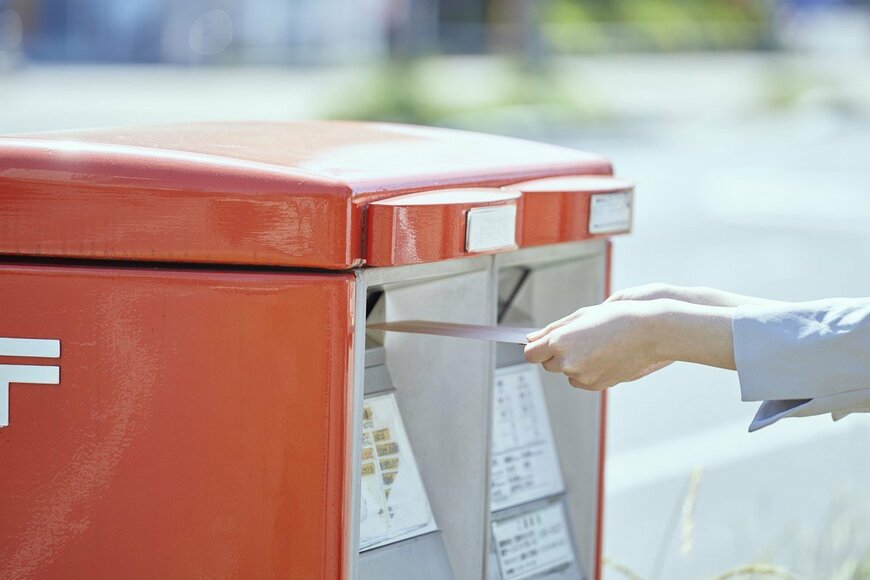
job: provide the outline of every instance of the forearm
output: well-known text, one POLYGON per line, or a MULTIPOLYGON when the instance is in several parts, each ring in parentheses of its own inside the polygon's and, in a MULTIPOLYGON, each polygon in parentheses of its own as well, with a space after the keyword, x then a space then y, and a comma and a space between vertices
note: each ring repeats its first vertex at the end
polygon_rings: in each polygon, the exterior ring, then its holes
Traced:
POLYGON ((673 296, 674 299, 687 301, 695 304, 711 306, 726 307, 736 307, 744 305, 771 305, 780 304, 783 302, 723 291, 707 287, 691 287, 686 289, 684 296, 673 296))
POLYGON ((701 305, 727 307, 736 307, 746 305, 772 305, 783 304, 782 302, 728 292, 713 288, 697 286, 687 287, 659 283, 655 283, 624 289, 616 292, 608 298, 607 302, 635 300, 633 301, 674 300, 701 305))
POLYGON ((735 308, 731 306, 710 306, 665 299, 658 301, 651 318, 651 333, 654 340, 657 355, 661 361, 685 361, 734 370, 735 366, 732 326, 735 308))

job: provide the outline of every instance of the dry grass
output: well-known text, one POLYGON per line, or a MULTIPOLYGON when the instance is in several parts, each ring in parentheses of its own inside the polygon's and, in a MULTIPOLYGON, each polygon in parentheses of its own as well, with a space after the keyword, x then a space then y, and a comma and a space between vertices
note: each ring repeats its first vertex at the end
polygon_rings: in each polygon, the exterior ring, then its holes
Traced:
MULTIPOLYGON (((807 547, 804 559, 797 563, 802 569, 812 571, 809 576, 798 574, 782 566, 761 562, 741 565, 708 577, 708 580, 755 579, 773 578, 783 580, 870 580, 870 553, 866 550, 870 542, 870 501, 861 494, 845 493, 833 499, 828 520, 815 538, 803 538, 800 544, 807 547)), ((685 557, 691 555, 696 531, 695 508, 700 493, 703 469, 698 466, 689 473, 686 491, 681 503, 680 518, 680 554, 685 557)), ((662 572, 660 566, 653 566, 652 576, 644 576, 626 565, 611 557, 605 557, 602 564, 605 568, 628 580, 648 580, 652 578, 671 578, 662 572)), ((661 547, 666 548, 669 540, 667 536, 673 537, 677 533, 676 518, 666 531, 661 547)))

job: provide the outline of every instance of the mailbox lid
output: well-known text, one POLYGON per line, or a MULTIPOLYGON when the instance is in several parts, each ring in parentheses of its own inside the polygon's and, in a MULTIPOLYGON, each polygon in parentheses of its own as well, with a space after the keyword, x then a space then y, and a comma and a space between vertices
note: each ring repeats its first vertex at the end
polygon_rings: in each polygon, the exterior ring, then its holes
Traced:
POLYGON ((523 197, 523 209, 521 238, 523 247, 528 247, 567 242, 626 233, 631 230, 634 184, 630 181, 608 175, 571 175, 538 179, 506 186, 504 190, 521 192, 523 197))
POLYGON ((416 191, 463 186, 499 187, 525 180, 569 174, 611 174, 610 164, 602 157, 551 145, 453 130, 378 123, 308 121, 285 123, 209 123, 71 132, 0 136, 0 255, 16 255, 348 269, 364 263, 363 209, 371 202, 416 191))
POLYGON ((457 188, 400 195, 371 203, 368 209, 368 234, 366 240, 367 265, 375 266, 392 266, 431 262, 472 255, 517 249, 520 218, 521 192, 492 188, 457 188))

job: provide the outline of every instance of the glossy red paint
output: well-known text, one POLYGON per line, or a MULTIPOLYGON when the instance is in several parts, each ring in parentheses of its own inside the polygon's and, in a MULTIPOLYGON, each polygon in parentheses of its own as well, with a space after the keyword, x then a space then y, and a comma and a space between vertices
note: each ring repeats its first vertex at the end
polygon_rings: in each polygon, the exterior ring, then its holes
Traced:
POLYGON ((522 246, 527 247, 605 237, 615 234, 598 235, 590 234, 589 229, 590 199, 592 195, 629 191, 633 191, 633 184, 625 180, 609 176, 575 175, 535 180, 504 186, 505 190, 521 191, 523 195, 523 213, 522 246))
MULTIPOLYGON (((232 264, 339 270, 429 262, 464 256, 468 209, 516 203, 518 245, 531 246, 586 238, 591 189, 588 174, 610 175, 610 164, 602 158, 559 147, 457 131, 384 124, 311 122, 201 124, 0 138, 0 255, 139 261, 136 267, 4 264, 0 266, 1 335, 62 340, 60 386, 11 386, 11 423, 0 434, 0 578, 116 578, 161 577, 346 578, 350 534, 350 467, 354 278, 350 272, 321 273, 232 271, 232 264), (445 199, 446 189, 490 188, 483 197, 445 199), (208 263, 210 270, 171 265, 145 270, 146 262, 208 263), (571 187, 555 187, 552 176, 574 176, 571 187), (508 192, 497 189, 521 181, 508 192)), ((602 398, 596 574, 600 573, 606 399, 602 398)), ((0 364, 35 362, 0 357, 0 364)))
MULTIPOLYGON (((471 255, 466 249, 467 214, 471 209, 521 204, 520 192, 507 192, 492 188, 469 188, 465 189, 439 190, 403 195, 372 203, 368 207, 368 233, 366 243, 366 264, 373 266, 393 266, 438 261, 471 255)), ((521 213, 518 208, 514 235, 519 234, 521 213)), ((501 251, 517 248, 513 246, 496 250, 501 251)))
POLYGON ((458 186, 499 187, 513 182, 565 174, 611 174, 611 165, 601 157, 551 145, 452 130, 376 123, 312 122, 289 123, 211 123, 0 137, 0 254, 146 261, 273 265, 347 270, 363 263, 363 209, 373 201, 417 191, 458 186))
POLYGON ((60 386, 11 385, 9 427, 0 430, 0 579, 177 578, 341 578, 346 574, 348 441, 346 429, 351 387, 353 276, 342 274, 243 273, 120 268, 0 265, 2 336, 61 339, 60 386))
MULTIPOLYGON (((607 390, 600 392, 600 415, 598 441, 599 448, 598 455, 597 512, 595 566, 595 580, 601 580, 603 573, 602 559, 603 551, 605 509, 606 505, 605 476, 606 456, 607 420, 608 397, 607 390)), ((604 299, 608 298, 612 293, 612 276, 613 242, 607 239, 605 254, 604 299)))

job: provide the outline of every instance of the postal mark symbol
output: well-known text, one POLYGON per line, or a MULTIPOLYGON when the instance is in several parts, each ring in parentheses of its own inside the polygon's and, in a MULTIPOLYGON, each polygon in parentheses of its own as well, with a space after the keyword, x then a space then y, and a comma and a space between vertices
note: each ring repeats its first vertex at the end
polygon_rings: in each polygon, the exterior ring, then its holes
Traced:
MULTIPOLYGON (((54 385, 59 384, 60 366, 40 365, 0 364, 0 429, 9 425, 9 388, 11 383, 54 385)), ((0 337, 0 356, 56 359, 60 357, 60 340, 45 339, 10 338, 0 337)))

